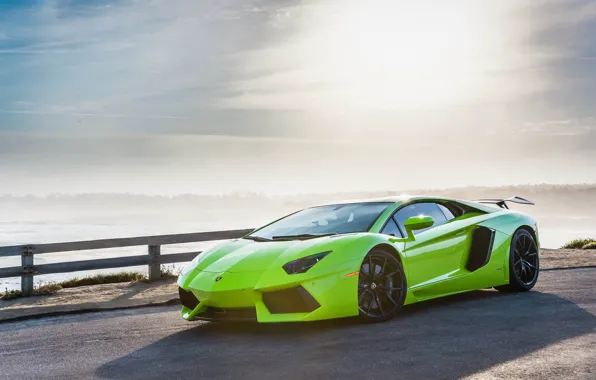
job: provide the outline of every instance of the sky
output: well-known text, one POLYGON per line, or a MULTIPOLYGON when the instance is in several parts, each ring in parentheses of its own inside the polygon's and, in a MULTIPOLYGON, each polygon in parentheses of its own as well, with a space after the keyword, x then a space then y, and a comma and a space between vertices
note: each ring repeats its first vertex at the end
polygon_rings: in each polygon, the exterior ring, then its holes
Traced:
POLYGON ((596 1, 563 0, 476 0, 420 1, 390 0, 246 1, 144 0, 58 1, 0 0, 0 194, 36 194, 96 192, 125 192, 159 194, 248 192, 284 193, 354 191, 545 183, 592 183, 596 181, 596 38, 596 1))

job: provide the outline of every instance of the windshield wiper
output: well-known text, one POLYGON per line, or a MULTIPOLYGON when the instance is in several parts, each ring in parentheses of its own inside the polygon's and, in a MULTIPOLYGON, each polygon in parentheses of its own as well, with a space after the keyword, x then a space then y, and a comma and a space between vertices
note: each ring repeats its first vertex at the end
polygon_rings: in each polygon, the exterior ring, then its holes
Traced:
POLYGON ((326 234, 306 234, 286 235, 274 236, 270 239, 275 240, 303 240, 317 238, 327 236, 337 235, 334 233, 328 233, 326 234))
POLYGON ((268 242, 273 240, 257 236, 245 236, 241 238, 251 240, 258 242, 268 242))

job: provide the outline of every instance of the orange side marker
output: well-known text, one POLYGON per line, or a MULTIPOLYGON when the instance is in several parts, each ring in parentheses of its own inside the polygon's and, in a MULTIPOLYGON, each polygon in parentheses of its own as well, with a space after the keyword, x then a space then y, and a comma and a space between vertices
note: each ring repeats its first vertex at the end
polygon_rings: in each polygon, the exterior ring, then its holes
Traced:
POLYGON ((351 277, 359 275, 359 271, 357 271, 355 272, 349 273, 344 276, 346 277, 351 277))

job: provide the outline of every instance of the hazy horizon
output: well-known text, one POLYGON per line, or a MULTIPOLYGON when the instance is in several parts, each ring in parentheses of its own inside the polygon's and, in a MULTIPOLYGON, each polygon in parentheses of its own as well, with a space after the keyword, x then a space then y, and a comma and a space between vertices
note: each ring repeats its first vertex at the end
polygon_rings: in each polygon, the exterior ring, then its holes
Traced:
POLYGON ((495 196, 499 195, 508 196, 514 194, 519 188, 522 193, 526 189, 583 189, 592 190, 596 185, 596 181, 591 182, 571 183, 535 183, 513 184, 502 184, 493 186, 479 185, 464 185, 449 187, 430 187, 426 188, 406 187, 391 189, 386 188, 372 189, 356 189, 333 191, 296 191, 280 192, 231 190, 219 192, 202 192, 156 193, 151 192, 117 191, 63 192, 33 193, 7 193, 0 192, 0 199, 24 199, 28 198, 45 200, 65 198, 88 197, 116 197, 125 196, 171 199, 189 197, 206 197, 217 198, 236 197, 240 199, 247 197, 280 198, 286 198, 294 196, 301 197, 337 195, 362 194, 366 197, 390 196, 395 195, 409 195, 455 193, 459 191, 466 193, 494 191, 495 196), (506 195, 503 190, 509 191, 506 195))
MULTIPOLYGON (((95 239, 198 232, 203 231, 254 228, 305 207, 333 201, 399 195, 400 191, 352 191, 290 195, 255 193, 238 193, 207 195, 185 194, 176 196, 129 194, 86 194, 70 195, 64 194, 47 197, 17 195, 13 196, 0 195, 0 245, 32 244, 95 239)), ((542 247, 557 248, 569 240, 596 236, 596 184, 586 185, 550 185, 483 187, 467 187, 427 190, 419 189, 414 193, 470 199, 519 195, 536 202, 536 206, 512 205, 512 208, 532 215, 538 222, 542 247)), ((36 255, 36 262, 47 263, 79 259, 141 254, 146 254, 146 247, 80 252, 70 252, 46 255, 36 255)), ((163 248, 165 253, 204 249, 214 243, 204 243, 190 247, 183 245, 163 248)), ((20 257, 0 258, 0 266, 20 266, 20 257)), ((69 274, 36 277, 37 281, 57 281, 69 278, 69 274)), ((19 278, 0 281, 3 287, 18 288, 19 278)), ((139 267, 134 270, 146 271, 146 267, 139 267)))

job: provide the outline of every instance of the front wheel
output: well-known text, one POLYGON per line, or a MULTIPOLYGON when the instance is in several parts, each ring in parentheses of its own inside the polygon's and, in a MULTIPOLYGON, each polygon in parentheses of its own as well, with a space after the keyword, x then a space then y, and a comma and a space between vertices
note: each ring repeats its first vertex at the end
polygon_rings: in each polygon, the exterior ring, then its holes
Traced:
POLYGON ((509 270, 510 279, 509 284, 497 287, 496 290, 507 292, 520 292, 527 291, 533 288, 537 281, 539 273, 539 255, 537 245, 532 235, 527 230, 520 229, 513 235, 510 249, 509 270))
POLYGON ((395 316, 399 311, 404 303, 407 291, 407 287, 405 275, 402 265, 396 257, 385 251, 377 249, 373 249, 364 259, 361 265, 359 276, 358 291, 358 301, 359 315, 362 320, 366 322, 380 322, 385 321, 395 316))

